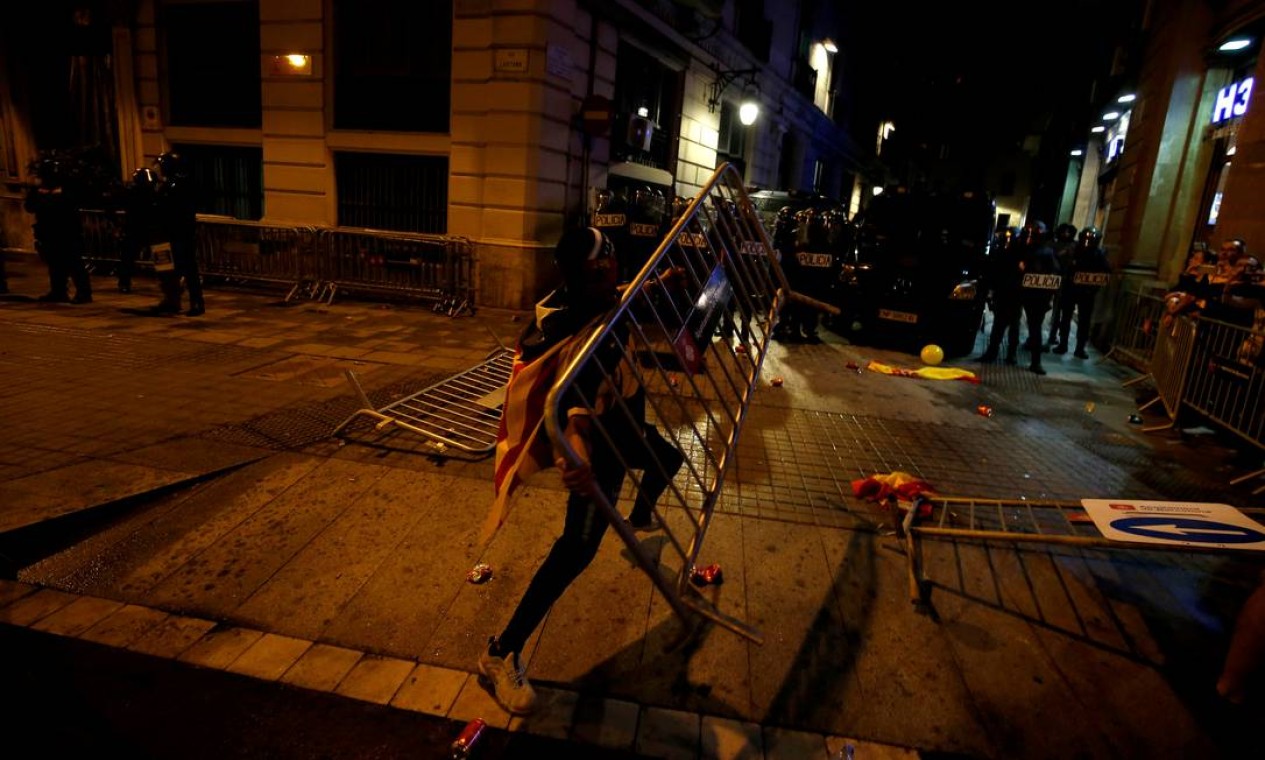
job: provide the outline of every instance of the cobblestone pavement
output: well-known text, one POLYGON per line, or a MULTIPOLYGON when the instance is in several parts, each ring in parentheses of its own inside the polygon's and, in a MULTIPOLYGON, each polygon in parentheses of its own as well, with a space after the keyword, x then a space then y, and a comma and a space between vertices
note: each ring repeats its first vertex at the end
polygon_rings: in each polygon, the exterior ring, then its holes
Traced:
MULTIPOLYGON (((9 434, 0 447, 0 549, 13 579, 0 587, 0 622, 453 718, 484 717, 495 725, 655 756, 825 757, 852 742, 859 756, 1106 757, 1186 754, 1233 757, 1238 723, 1211 696, 1234 613, 1262 567, 1253 557, 956 541, 921 543, 931 602, 921 611, 910 606, 905 553, 885 529, 889 515, 852 497, 851 480, 900 469, 922 477, 947 494, 1021 502, 1088 497, 1194 499, 1254 507, 1248 492, 1225 485, 1248 462, 1211 436, 1145 435, 1127 421, 1136 400, 1120 383, 1130 375, 1108 361, 1050 357, 1044 379, 1005 365, 978 366, 981 383, 920 381, 846 369, 871 359, 910 367, 914 357, 841 342, 774 347, 764 372, 786 383, 758 391, 704 553, 725 568, 725 583, 710 590, 718 607, 763 629, 763 647, 713 629, 682 649, 663 649, 680 631, 666 604, 614 539, 558 604, 529 646, 529 672, 548 694, 544 712, 527 722, 501 713, 471 673, 476 654, 526 584, 559 529, 559 486, 544 474, 529 484, 506 525, 482 554, 472 540, 489 501, 490 461, 442 454, 416 436, 355 424, 344 440, 328 435, 356 406, 342 372, 355 370, 375 403, 385 403, 475 364, 519 331, 523 315, 498 311, 451 319, 424 309, 357 303, 279 305, 276 294, 212 289, 205 317, 145 317, 136 313, 158 299, 151 282, 124 296, 99 277, 97 302, 84 306, 37 304, 19 295, 0 300, 0 363, 11 371, 0 405, 9 434), (470 586, 464 572, 478 560, 496 568, 492 583, 470 586)), ((40 280, 29 262, 10 262, 10 288, 34 296, 40 280)))

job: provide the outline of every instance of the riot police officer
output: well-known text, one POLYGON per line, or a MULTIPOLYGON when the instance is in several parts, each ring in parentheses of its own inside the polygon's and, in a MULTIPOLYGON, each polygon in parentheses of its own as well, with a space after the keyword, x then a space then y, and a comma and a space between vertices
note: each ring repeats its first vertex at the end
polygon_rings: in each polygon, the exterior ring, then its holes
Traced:
POLYGON ((1043 344, 1043 323, 1054 295, 1061 285, 1058 262, 1053 248, 1047 240, 1047 228, 1042 221, 1030 221, 1021 232, 1020 268, 1022 275, 1020 282, 1020 301, 1028 329, 1027 343, 1031 357, 1029 369, 1037 375, 1046 375, 1041 363, 1043 344))
POLYGON ((1092 225, 1081 231, 1071 257, 1070 271, 1064 273, 1065 286, 1060 297, 1064 299, 1059 328, 1059 343, 1053 352, 1057 354, 1065 354, 1068 349, 1068 341, 1073 308, 1077 313, 1077 329, 1076 346, 1073 355, 1078 358, 1088 358, 1085 348, 1090 332, 1095 301, 1102 286, 1106 284, 1106 276, 1111 270, 1105 253, 1101 247, 1101 233, 1092 225))
POLYGON ((138 255, 153 243, 156 222, 158 177, 152 169, 143 167, 137 169, 124 189, 123 206, 124 214, 122 228, 123 235, 119 267, 117 272, 118 288, 121 293, 131 292, 132 276, 138 255))
POLYGON ((35 217, 33 229, 36 248, 48 271, 49 291, 39 297, 39 301, 83 304, 92 302, 91 282, 83 257, 84 246, 82 220, 62 162, 51 156, 43 158, 36 166, 36 185, 29 190, 23 207, 35 217), (71 299, 68 291, 68 279, 74 282, 75 294, 71 299))
POLYGON ((976 360, 980 362, 992 362, 997 360, 1003 338, 1008 339, 1005 360, 1007 364, 1016 364, 1021 310, 1020 290, 1023 275, 1022 262, 1022 242, 1018 231, 1014 235, 1001 235, 991 254, 985 277, 993 315, 993 321, 987 348, 976 360))
POLYGON ((174 270, 160 276, 164 299, 152 310, 158 313, 178 313, 181 307, 182 281, 189 294, 188 316, 201 316, 205 311, 202 287, 196 259, 196 201, 192 184, 182 157, 172 152, 165 152, 154 162, 161 176, 157 192, 157 221, 162 234, 170 243, 174 270))
MULTIPOLYGON (((1053 247, 1060 270, 1070 272, 1072 253, 1077 245, 1078 234, 1076 227, 1069 223, 1061 223, 1055 229, 1053 247)), ((1071 283, 1069 277, 1064 277, 1059 291, 1056 292, 1053 303, 1048 341, 1049 346, 1057 343, 1058 328, 1062 321, 1061 317, 1064 304, 1069 299, 1065 295, 1071 283)))

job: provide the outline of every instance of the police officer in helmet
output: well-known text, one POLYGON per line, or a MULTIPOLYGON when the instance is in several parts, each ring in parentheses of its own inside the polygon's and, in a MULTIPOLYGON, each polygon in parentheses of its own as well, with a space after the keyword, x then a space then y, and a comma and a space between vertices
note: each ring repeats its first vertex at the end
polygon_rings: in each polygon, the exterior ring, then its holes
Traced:
POLYGON ((174 152, 165 152, 156 159, 155 165, 162 177, 158 187, 157 222, 163 236, 170 242, 174 271, 164 274, 161 279, 163 300, 152 310, 157 313, 177 314, 181 307, 182 285, 188 291, 189 301, 188 316, 201 316, 205 311, 202 285, 197 265, 195 244, 196 230, 196 201, 192 184, 183 158, 174 152))

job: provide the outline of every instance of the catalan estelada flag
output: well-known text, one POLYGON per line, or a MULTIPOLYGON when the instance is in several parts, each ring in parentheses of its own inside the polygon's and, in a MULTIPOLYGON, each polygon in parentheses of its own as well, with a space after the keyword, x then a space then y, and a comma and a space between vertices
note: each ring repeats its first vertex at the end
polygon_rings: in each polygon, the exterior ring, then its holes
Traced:
MULTIPOLYGON (((545 429, 546 399, 559 374, 571 361, 582 347, 596 321, 552 342, 547 340, 528 343, 535 326, 529 329, 517 346, 500 419, 495 451, 494 488, 495 497, 480 534, 480 542, 486 542, 507 518, 513 493, 530 475, 554 465, 555 458, 552 444, 545 429)), ((537 320, 541 324, 549 317, 546 313, 537 320)))

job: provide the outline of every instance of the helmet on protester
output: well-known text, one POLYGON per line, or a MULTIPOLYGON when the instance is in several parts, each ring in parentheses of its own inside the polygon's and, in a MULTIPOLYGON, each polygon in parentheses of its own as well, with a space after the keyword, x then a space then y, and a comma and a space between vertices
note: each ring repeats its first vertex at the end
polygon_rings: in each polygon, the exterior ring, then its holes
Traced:
POLYGON ((1075 239, 1077 235, 1077 230, 1075 226, 1069 223, 1062 223, 1057 226, 1055 232, 1055 238, 1060 241, 1071 241, 1075 239))
POLYGON ((1079 234, 1079 244, 1085 248, 1096 248, 1101 244, 1102 234, 1096 227, 1090 226, 1083 229, 1079 234))

